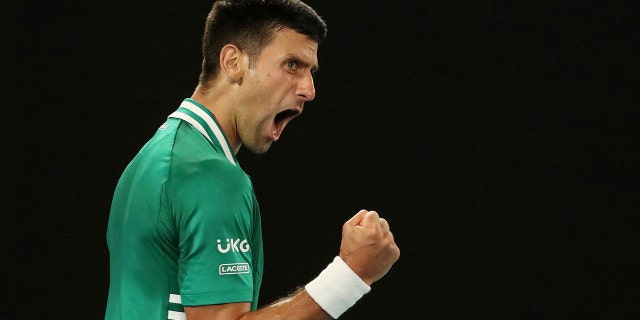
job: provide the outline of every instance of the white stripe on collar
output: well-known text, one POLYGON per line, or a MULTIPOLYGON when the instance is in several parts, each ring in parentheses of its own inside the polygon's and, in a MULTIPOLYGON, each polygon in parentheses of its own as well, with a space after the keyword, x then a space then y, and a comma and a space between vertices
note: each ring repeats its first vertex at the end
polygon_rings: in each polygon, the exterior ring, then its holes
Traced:
MULTIPOLYGON (((224 154, 231 164, 236 165, 235 161, 231 152, 231 149, 226 140, 221 130, 209 114, 205 112, 198 107, 187 101, 183 101, 180 106, 194 113, 204 120, 213 133, 223 150, 224 154)), ((203 126, 199 122, 183 112, 176 111, 168 117, 178 118, 188 122, 192 125, 199 131, 210 141, 212 141, 212 137, 210 137, 203 126)))

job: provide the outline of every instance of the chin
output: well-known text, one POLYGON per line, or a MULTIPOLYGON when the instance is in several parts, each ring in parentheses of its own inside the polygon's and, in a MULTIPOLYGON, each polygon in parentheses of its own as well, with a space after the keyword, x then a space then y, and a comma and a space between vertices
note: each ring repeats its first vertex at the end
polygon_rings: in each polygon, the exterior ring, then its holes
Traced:
POLYGON ((271 145, 271 143, 267 143, 269 144, 266 144, 258 146, 253 146, 245 145, 246 148, 251 152, 258 155, 266 153, 269 149, 271 145))

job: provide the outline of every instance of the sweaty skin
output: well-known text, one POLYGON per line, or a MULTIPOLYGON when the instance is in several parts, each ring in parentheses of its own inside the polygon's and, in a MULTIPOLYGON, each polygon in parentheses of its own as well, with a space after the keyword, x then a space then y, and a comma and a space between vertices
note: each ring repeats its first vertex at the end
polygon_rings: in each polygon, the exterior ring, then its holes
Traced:
POLYGON ((206 88, 199 86, 191 97, 212 111, 221 126, 233 149, 236 154, 242 145, 257 154, 265 153, 274 141, 279 139, 286 125, 294 118, 302 113, 305 102, 315 99, 315 89, 312 74, 318 67, 317 57, 318 43, 306 36, 289 29, 284 29, 277 32, 275 38, 262 52, 253 68, 249 68, 249 59, 241 50, 229 44, 223 48, 221 54, 221 72, 212 87, 206 88))

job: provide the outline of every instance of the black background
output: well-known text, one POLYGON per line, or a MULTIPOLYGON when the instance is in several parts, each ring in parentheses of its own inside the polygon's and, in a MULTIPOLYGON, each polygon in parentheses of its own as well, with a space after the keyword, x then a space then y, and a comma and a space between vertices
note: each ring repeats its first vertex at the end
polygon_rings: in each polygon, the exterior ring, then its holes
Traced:
MULTIPOLYGON (((362 208, 375 210, 388 219, 403 255, 387 276, 373 286, 373 290, 341 318, 348 319, 626 319, 639 317, 638 238, 638 143, 632 132, 636 130, 639 86, 637 8, 610 2, 571 5, 546 1, 529 2, 336 1, 308 1, 328 21, 329 35, 318 51, 321 68, 316 77, 317 98, 306 106, 304 115, 290 124, 281 140, 266 154, 258 157, 243 150, 238 155, 243 167, 252 177, 261 206, 266 250, 266 267, 260 304, 268 303, 312 279, 338 252, 342 223, 362 208)), ((111 196, 121 171, 162 122, 195 89, 200 63, 200 38, 210 1, 156 1, 51 2, 11 0, 2 4, 2 95, 1 138, 3 282, 2 319, 102 319, 108 290, 108 253, 105 235, 111 196)))

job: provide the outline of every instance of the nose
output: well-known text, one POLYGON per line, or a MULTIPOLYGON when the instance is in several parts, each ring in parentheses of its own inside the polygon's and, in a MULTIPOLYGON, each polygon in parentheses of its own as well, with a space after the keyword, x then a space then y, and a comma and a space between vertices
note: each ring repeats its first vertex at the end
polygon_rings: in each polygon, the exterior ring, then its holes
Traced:
POLYGON ((311 72, 306 72, 300 80, 298 87, 298 95, 302 97, 307 101, 312 101, 315 97, 316 94, 315 89, 313 78, 311 72))

